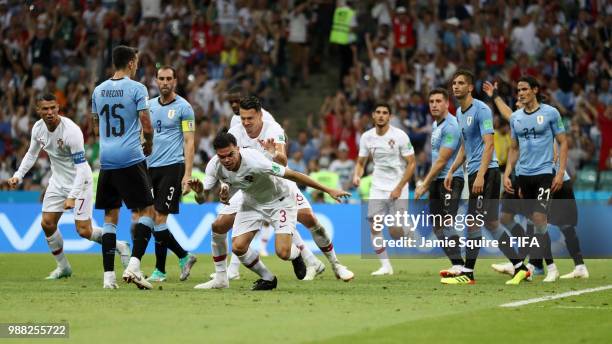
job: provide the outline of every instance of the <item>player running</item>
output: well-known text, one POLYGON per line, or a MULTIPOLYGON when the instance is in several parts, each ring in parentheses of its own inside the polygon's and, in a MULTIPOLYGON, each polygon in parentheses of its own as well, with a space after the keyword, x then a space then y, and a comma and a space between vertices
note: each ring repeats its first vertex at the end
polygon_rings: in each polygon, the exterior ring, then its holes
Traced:
MULTIPOLYGON (((463 169, 458 168, 453 174, 450 191, 444 187, 444 180, 454 161, 461 146, 461 138, 459 126, 456 118, 448 112, 449 98, 447 90, 443 88, 436 88, 429 92, 429 109, 434 120, 431 137, 432 155, 432 167, 420 186, 415 190, 415 199, 419 199, 429 188, 429 208, 431 214, 440 215, 444 218, 448 215, 455 217, 458 210, 459 202, 464 185, 463 169)), ((446 240, 455 244, 442 247, 445 253, 451 262, 452 266, 449 270, 454 271, 460 271, 464 264, 460 250, 458 232, 451 227, 444 228, 441 224, 434 223, 434 234, 440 240, 446 240)))
MULTIPOLYGON (((376 242, 382 242, 382 232, 375 230, 372 222, 375 215, 405 213, 408 207, 409 187, 408 183, 414 172, 416 165, 413 147, 407 134, 389 123, 391 116, 391 107, 384 103, 380 103, 375 106, 375 110, 372 115, 375 127, 367 131, 361 136, 359 154, 353 177, 353 183, 357 188, 360 184, 368 158, 372 156, 374 167, 372 186, 369 194, 367 219, 370 223, 372 244, 381 263, 381 267, 370 274, 374 276, 393 275, 393 269, 387 254, 385 247, 377 247, 376 242)), ((391 236, 395 239, 408 235, 409 228, 397 227, 388 228, 391 236)))
MULTIPOLYGON (((57 228, 58 223, 65 210, 74 209, 75 226, 79 235, 84 238, 102 244, 102 229, 92 227, 93 195, 92 171, 85 157, 84 148, 84 140, 82 131, 71 119, 59 115, 59 107, 55 96, 51 94, 46 94, 39 97, 36 102, 36 111, 41 118, 33 126, 29 148, 13 177, 8 179, 9 188, 15 189, 35 163, 42 148, 48 154, 51 166, 51 175, 48 186, 44 194, 41 225, 45 233, 47 243, 57 263, 56 269, 52 271, 46 279, 53 280, 71 276, 72 269, 63 251, 63 239, 60 232, 57 228)), ((120 256, 123 264, 127 266, 130 254, 129 245, 123 241, 116 241, 117 252, 120 256)))
MULTIPOLYGON (((276 253, 283 260, 301 260, 299 247, 292 243, 292 234, 295 230, 297 219, 297 210, 295 196, 290 187, 282 178, 310 186, 327 193, 339 202, 340 197, 347 197, 351 194, 341 190, 330 189, 318 183, 307 176, 293 171, 269 159, 257 150, 249 148, 239 148, 236 139, 232 134, 220 132, 215 138, 213 146, 217 154, 209 162, 206 168, 206 176, 203 183, 197 179, 191 179, 190 185, 196 194, 196 201, 201 204, 205 201, 208 193, 218 182, 226 183, 230 188, 242 191, 243 199, 240 209, 236 216, 232 236, 232 250, 244 265, 261 277, 254 284, 251 290, 270 290, 277 287, 277 279, 260 260, 258 254, 248 246, 264 221, 269 221, 275 230, 276 253)), ((226 272, 219 269, 213 280, 195 286, 196 289, 210 289, 227 288, 229 285, 226 272)), ((223 257, 227 256, 227 242, 224 240, 213 245, 213 257, 223 257)), ((222 261, 215 259, 216 267, 222 261)))
POLYGON ((100 161, 101 167, 97 188, 96 209, 105 209, 102 248, 104 271, 104 288, 117 288, 113 257, 115 250, 116 227, 118 222, 119 210, 123 200, 128 209, 137 211, 138 223, 134 226, 133 249, 129 263, 122 276, 127 283, 134 282, 140 289, 151 289, 152 285, 145 279, 140 267, 140 263, 155 225, 154 216, 152 188, 148 178, 145 157, 151 154, 153 139, 153 129, 151 125, 147 91, 144 85, 130 79, 135 76, 138 65, 137 49, 125 46, 116 46, 112 52, 112 59, 115 70, 113 77, 103 82, 95 88, 92 97, 92 112, 94 123, 94 130, 100 141, 100 161), (141 146, 141 134, 145 142, 141 146))
POLYGON ((190 104, 182 97, 175 92, 177 81, 175 68, 168 66, 164 66, 157 70, 157 82, 160 92, 160 96, 152 99, 149 110, 154 129, 152 154, 147 157, 148 173, 153 187, 154 197, 154 229, 156 264, 156 268, 147 280, 151 282, 163 282, 166 278, 165 268, 167 249, 175 253, 179 259, 180 276, 179 280, 183 281, 187 279, 193 266, 197 260, 196 256, 185 251, 170 232, 167 225, 167 218, 169 214, 178 214, 181 195, 187 194, 190 190, 188 183, 191 177, 194 153, 194 132, 195 126, 194 112, 190 104))

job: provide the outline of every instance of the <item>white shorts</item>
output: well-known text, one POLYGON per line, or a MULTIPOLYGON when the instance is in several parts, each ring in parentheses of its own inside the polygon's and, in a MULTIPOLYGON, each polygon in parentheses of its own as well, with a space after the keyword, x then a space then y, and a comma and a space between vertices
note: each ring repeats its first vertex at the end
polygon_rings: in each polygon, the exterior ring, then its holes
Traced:
MULTIPOLYGON (((227 215, 236 214, 240 210, 243 200, 243 194, 241 190, 239 190, 229 199, 229 205, 224 205, 218 213, 222 215, 227 215)), ((295 199, 297 206, 297 210, 304 209, 312 209, 311 204, 298 187, 296 183, 290 183, 290 190, 291 194, 295 194, 295 199)))
POLYGON ((299 188, 296 183, 292 182, 290 188, 291 194, 295 194, 295 198, 298 210, 303 209, 312 209, 312 207, 309 201, 303 194, 299 188))
POLYGON ((401 215, 408 210, 409 189, 407 184, 402 190, 400 197, 396 201, 389 200, 391 192, 374 188, 370 189, 368 201, 368 218, 371 218, 375 215, 384 215, 389 214, 393 215, 399 211, 401 215))
MULTIPOLYGON (((44 212, 53 212, 64 213, 64 201, 69 197, 70 189, 61 188, 52 183, 49 183, 44 196, 42 210, 44 212)), ((91 219, 93 208, 93 188, 92 183, 89 183, 81 193, 75 198, 74 219, 78 221, 83 221, 91 219)))
POLYGON ((235 218, 232 233, 232 238, 237 237, 245 233, 258 230, 268 223, 273 228, 276 234, 291 234, 296 230, 297 218, 297 208, 293 199, 286 199, 278 204, 275 208, 257 209, 245 204, 242 205, 235 218))

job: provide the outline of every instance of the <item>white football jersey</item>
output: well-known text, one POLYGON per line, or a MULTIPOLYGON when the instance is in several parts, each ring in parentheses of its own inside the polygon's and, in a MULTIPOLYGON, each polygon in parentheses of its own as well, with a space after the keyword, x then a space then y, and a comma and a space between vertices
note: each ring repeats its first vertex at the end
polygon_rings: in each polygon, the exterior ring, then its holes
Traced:
POLYGON ((387 191, 392 191, 401 179, 404 173, 406 166, 405 156, 414 155, 414 149, 407 134, 401 130, 391 125, 385 134, 381 136, 376 133, 376 127, 365 132, 360 139, 359 157, 367 157, 371 155, 373 159, 374 167, 372 178, 372 188, 387 191))
POLYGON ((242 190, 244 199, 243 203, 255 209, 265 209, 274 208, 276 204, 290 196, 290 190, 287 183, 281 178, 285 173, 285 167, 269 160, 260 152, 254 149, 245 148, 240 150, 241 160, 239 169, 235 172, 227 170, 221 163, 217 155, 212 158, 207 165, 205 172, 204 185, 204 190, 211 190, 216 184, 219 181, 226 183, 232 188, 242 190))
MULTIPOLYGON (((52 174, 49 183, 61 190, 69 190, 72 188, 76 174, 76 169, 74 165, 74 159, 83 159, 80 153, 84 153, 84 140, 82 132, 78 125, 70 119, 66 117, 60 116, 61 120, 60 123, 54 131, 50 132, 42 119, 38 120, 34 125, 32 129, 30 147, 28 152, 36 158, 42 148, 49 156, 52 174)), ((14 174, 21 179, 26 174, 29 167, 24 166, 23 171, 20 165, 20 169, 14 174)), ((87 179, 92 180, 91 172, 87 179)))
POLYGON ((259 141, 266 141, 273 138, 276 144, 285 144, 285 133, 281 126, 277 122, 264 120, 262 129, 257 138, 250 138, 244 127, 241 123, 240 124, 229 129, 228 133, 232 134, 237 139, 237 144, 241 149, 246 148, 250 148, 255 149, 266 155, 265 149, 259 141))
MULTIPOLYGON (((262 118, 265 122, 266 121, 276 122, 273 116, 266 110, 262 108, 261 110, 262 114, 262 118)), ((240 116, 236 115, 233 115, 230 122, 230 128, 231 128, 240 124, 241 124, 241 120, 240 116)))

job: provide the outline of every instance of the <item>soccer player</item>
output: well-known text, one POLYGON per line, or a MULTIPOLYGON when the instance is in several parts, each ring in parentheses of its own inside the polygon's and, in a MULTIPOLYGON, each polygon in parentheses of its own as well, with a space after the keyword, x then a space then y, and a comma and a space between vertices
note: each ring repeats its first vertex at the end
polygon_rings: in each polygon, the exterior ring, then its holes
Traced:
MULTIPOLYGON (((47 243, 57 263, 56 269, 52 271, 46 279, 53 280, 71 276, 72 269, 63 251, 63 240, 57 225, 65 209, 74 209, 75 224, 78 234, 82 237, 101 244, 102 234, 102 229, 92 227, 93 194, 92 171, 85 157, 83 132, 71 119, 58 115, 59 107, 55 96, 51 94, 46 94, 38 97, 36 110, 41 119, 36 122, 32 129, 30 146, 18 169, 8 181, 10 188, 15 189, 37 160, 40 150, 43 149, 48 154, 51 165, 51 175, 43 200, 41 225, 45 233, 47 243)), ((127 265, 130 253, 129 245, 123 241, 116 241, 117 252, 121 257, 123 265, 127 265)))
POLYGON ((147 157, 148 172, 153 187, 154 195, 155 223, 153 235, 155 239, 156 268, 148 279, 151 282, 161 282, 166 279, 165 266, 167 250, 168 248, 176 254, 179 259, 179 266, 181 271, 179 279, 184 282, 189 275, 192 267, 197 260, 196 256, 185 251, 170 232, 166 223, 168 214, 178 214, 180 197, 190 191, 188 183, 191 177, 194 152, 194 113, 190 104, 182 97, 175 92, 177 82, 175 69, 170 66, 164 66, 157 70, 157 82, 160 92, 160 96, 152 99, 149 110, 154 129, 152 154, 147 157))
MULTIPOLYGON (((286 166, 287 160, 285 143, 286 139, 285 132, 268 113, 272 120, 266 120, 265 111, 256 97, 246 97, 237 103, 235 96, 241 94, 235 91, 229 98, 233 109, 236 114, 236 106, 239 115, 233 117, 232 122, 235 123, 234 118, 239 117, 240 121, 230 129, 230 133, 234 134, 240 146, 258 149, 272 160, 286 166)), ((289 183, 295 195, 298 209, 297 220, 310 231, 315 242, 319 248, 324 254, 330 263, 337 278, 346 281, 352 280, 354 274, 338 261, 332 241, 327 232, 314 215, 311 205, 301 192, 295 183, 289 183)), ((235 215, 240 206, 240 194, 238 193, 229 202, 229 206, 223 208, 213 224, 213 241, 221 242, 233 224, 235 215)), ((293 236, 295 244, 301 249, 301 254, 307 264, 306 276, 301 279, 305 280, 311 280, 325 270, 325 265, 319 261, 303 242, 297 231, 293 236)), ((227 275, 231 279, 239 278, 238 265, 231 264, 227 275)), ((222 262, 214 266, 221 268, 222 262)))
MULTIPOLYGON (((407 211, 409 194, 408 187, 416 166, 413 147, 407 134, 389 123, 392 114, 390 105, 383 103, 378 103, 372 116, 375 127, 367 131, 361 136, 359 154, 353 177, 353 183, 357 188, 360 184, 368 158, 372 156, 374 167, 371 189, 369 195, 367 216, 371 226, 371 234, 372 244, 381 263, 381 267, 370 274, 374 276, 393 275, 393 269, 384 247, 377 247, 376 243, 382 236, 381 231, 375 230, 372 222, 375 215, 394 214, 399 211, 401 215, 407 211)), ((408 228, 396 227, 389 227, 389 233, 393 238, 398 239, 408 234, 408 228)))
MULTIPOLYGON (((221 132, 216 137, 213 143, 216 154, 206 166, 206 176, 203 183, 197 179, 192 179, 189 184, 196 193, 196 200, 199 204, 204 202, 209 191, 221 180, 233 189, 241 190, 243 199, 239 211, 236 215, 232 237, 232 250, 244 265, 261 277, 254 284, 251 290, 270 290, 276 288, 277 279, 259 259, 259 255, 248 246, 264 221, 270 221, 275 230, 276 253, 283 260, 298 260, 303 262, 298 247, 291 242, 297 221, 297 210, 295 198, 290 186, 283 179, 301 183, 327 193, 339 202, 341 197, 347 197, 351 194, 344 191, 327 188, 301 173, 294 172, 271 160, 255 149, 238 147, 236 139, 232 134, 221 132)), ((228 288, 229 284, 225 271, 218 270, 214 280, 195 286, 196 289, 228 288), (219 283, 226 283, 221 287, 219 283)), ((226 256, 227 252, 226 239, 221 243, 214 243, 214 257, 226 256)))
POLYGON ((106 80, 95 88, 92 97, 92 112, 94 123, 94 130, 100 141, 100 160, 101 168, 97 188, 96 209, 105 209, 102 243, 105 288, 116 288, 113 256, 115 249, 116 227, 118 222, 119 210, 123 201, 129 210, 135 210, 139 219, 134 228, 133 249, 129 263, 122 276, 125 282, 132 282, 141 289, 151 289, 152 285, 145 279, 140 268, 140 261, 144 254, 155 225, 152 189, 147 173, 145 157, 151 154, 153 141, 153 131, 148 109, 149 105, 146 87, 130 78, 134 77, 138 66, 138 54, 136 49, 125 46, 116 46, 112 52, 112 60, 115 71, 111 79, 106 80), (141 145, 141 134, 145 141, 141 145))
MULTIPOLYGON (((530 251, 531 258, 541 258, 549 255, 550 249, 550 238, 547 234, 548 228, 548 218, 547 213, 550 196, 562 188, 565 171, 568 148, 563 123, 559 113, 555 108, 546 104, 541 104, 538 100, 539 84, 536 79, 530 76, 522 76, 517 82, 518 100, 523 107, 512 114, 510 123, 512 140, 509 157, 509 161, 504 176, 504 183, 505 187, 511 187, 509 172, 514 166, 517 156, 520 164, 520 174, 518 178, 520 193, 525 201, 528 214, 534 224, 534 237, 537 241, 539 247, 532 247, 530 251), (560 144, 559 167, 555 172, 553 160, 554 139, 560 144)), ((513 278, 506 284, 519 284, 529 274, 518 270, 513 278)))
MULTIPOLYGON (((420 186, 415 190, 415 199, 419 199, 429 188, 429 208, 431 214, 440 215, 444 218, 449 215, 454 217, 457 213, 459 202, 464 185, 463 169, 457 169, 453 174, 450 191, 444 187, 444 180, 454 161, 461 146, 461 138, 459 126, 456 118, 448 112, 449 98, 447 90, 443 88, 436 88, 429 92, 429 108, 434 121, 431 137, 432 155, 432 167, 420 186)), ((434 223, 434 233, 438 239, 451 241, 455 245, 448 245, 443 248, 452 265, 449 271, 459 274, 464 264, 460 250, 458 233, 452 227, 444 228, 442 224, 434 223)))
MULTIPOLYGON (((577 220, 577 207, 571 181, 569 174, 565 171, 563 181, 563 185, 559 191, 553 193, 552 198, 550 212, 550 223, 559 227, 564 236, 565 242, 569 252, 576 266, 573 271, 560 277, 561 279, 580 278, 588 278, 589 274, 583 259, 578 238, 576 232, 577 220)), ((483 85, 483 90, 494 102, 503 117, 509 120, 512 113, 511 109, 497 93, 497 83, 493 84, 486 81, 483 85)), ((508 229, 513 224, 520 227, 520 225, 515 223, 513 217, 520 210, 515 210, 518 197, 518 192, 511 192, 505 191, 503 195, 508 195, 507 199, 516 199, 512 202, 507 202, 511 205, 506 208, 502 199, 502 222, 508 229), (503 220, 506 218, 508 223, 503 220)), ((513 264, 491 264, 496 271, 513 275, 515 270, 513 264)), ((549 272, 544 281, 550 282, 555 281, 558 274, 558 270, 553 268, 549 272)), ((536 269, 543 269, 541 259, 534 259, 529 261, 534 264, 536 269)), ((517 230, 512 229, 512 236, 525 236, 522 227, 517 230), (522 234, 515 234, 515 231, 522 234)), ((512 184, 513 191, 518 189, 516 177, 510 176, 512 184)), ((555 172, 559 167, 559 162, 558 155, 555 154, 556 159, 555 164, 555 172)), ((515 171, 519 170, 518 161, 516 164, 515 171)), ((548 260, 552 265, 552 256, 548 260)), ((518 107, 523 107, 519 102, 518 107)))
POLYGON ((468 212, 477 219, 470 227, 468 223, 465 263, 459 274, 452 270, 440 271, 442 284, 475 284, 474 270, 482 238, 482 229, 477 223, 482 221, 493 237, 498 241, 500 250, 515 264, 517 269, 522 270, 529 275, 527 269, 517 257, 507 233, 499 224, 499 202, 501 177, 494 149, 492 111, 485 103, 472 97, 471 93, 474 87, 474 78, 472 72, 465 70, 458 70, 452 78, 453 93, 459 102, 460 106, 457 110, 457 117, 461 130, 463 142, 455 160, 445 179, 445 187, 450 191, 454 172, 467 160, 467 166, 469 194, 468 212))

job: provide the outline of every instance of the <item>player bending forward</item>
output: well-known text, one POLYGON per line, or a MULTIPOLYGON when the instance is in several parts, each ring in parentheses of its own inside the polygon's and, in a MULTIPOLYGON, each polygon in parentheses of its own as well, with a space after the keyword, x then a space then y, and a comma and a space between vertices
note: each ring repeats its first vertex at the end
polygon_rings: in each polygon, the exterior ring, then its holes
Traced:
MULTIPOLYGON (((268 159, 259 151, 249 148, 239 149, 235 137, 231 134, 222 132, 217 135, 213 143, 216 154, 207 165, 204 183, 197 179, 192 179, 189 183, 196 194, 196 201, 200 204, 204 202, 208 193, 218 182, 222 182, 234 189, 242 190, 243 200, 241 207, 235 218, 232 242, 232 250, 244 265, 261 277, 254 284, 251 290, 270 290, 276 288, 277 279, 259 259, 259 255, 248 246, 265 220, 275 228, 275 243, 277 255, 284 260, 300 259, 300 250, 292 241, 292 234, 295 230, 297 219, 297 207, 294 194, 285 179, 306 185, 327 193, 335 199, 350 196, 347 192, 328 188, 318 183, 307 176, 293 171, 268 159)), ((197 285, 195 289, 227 288, 229 285, 226 271, 218 271, 214 280, 197 285)), ((227 244, 224 240, 213 247, 215 256, 227 256, 227 244)))
MULTIPOLYGON (((101 228, 93 228, 91 221, 93 206, 93 194, 92 171, 85 158, 84 147, 84 139, 80 128, 71 120, 58 114, 59 107, 54 95, 46 94, 37 99, 37 113, 42 118, 33 125, 30 146, 17 171, 8 181, 9 186, 13 189, 22 182, 23 178, 35 163, 41 149, 47 152, 51 165, 51 177, 43 199, 41 226, 45 233, 47 243, 57 263, 57 268, 45 279, 58 279, 71 276, 73 270, 63 252, 63 240, 61 234, 56 228, 64 210, 74 209, 75 225, 80 236, 87 239, 101 244, 102 232, 101 228)), ((123 264, 127 266, 130 254, 129 245, 123 241, 116 241, 117 252, 120 256, 123 264)))

